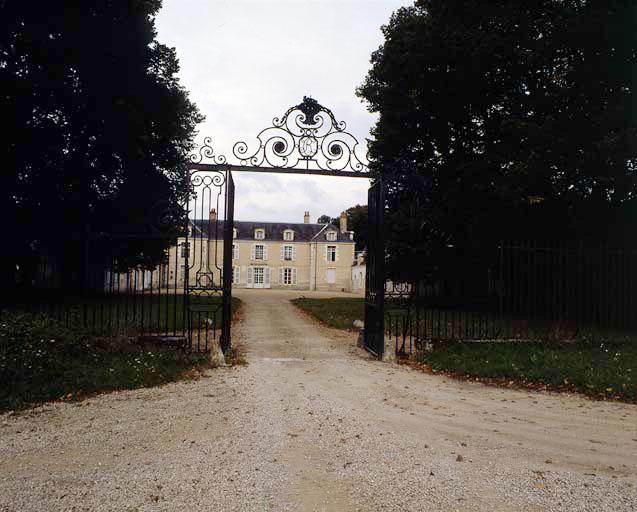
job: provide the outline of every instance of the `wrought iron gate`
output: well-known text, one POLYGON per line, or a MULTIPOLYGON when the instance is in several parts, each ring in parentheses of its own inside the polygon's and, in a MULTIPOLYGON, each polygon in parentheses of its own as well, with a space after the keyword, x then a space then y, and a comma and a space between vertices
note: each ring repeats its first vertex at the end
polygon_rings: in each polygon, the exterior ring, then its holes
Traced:
MULTIPOLYGON (((214 153, 209 136, 190 158, 186 185, 168 205, 164 200, 148 215, 153 221, 139 233, 118 232, 110 233, 85 231, 66 238, 77 238, 78 261, 48 260, 45 253, 38 258, 37 269, 16 269, 15 284, 31 283, 16 308, 37 308, 69 325, 77 325, 98 336, 111 336, 124 333, 205 352, 217 339, 225 352, 231 345, 232 289, 233 277, 232 254, 234 212, 234 187, 232 172, 256 172, 370 178, 364 150, 342 120, 337 120, 333 112, 310 97, 303 97, 302 102, 289 108, 256 136, 257 145, 239 141, 232 148, 235 163, 229 163, 224 155, 214 153)), ((370 219, 371 224, 366 289, 366 345, 371 352, 383 355, 383 317, 384 255, 382 233, 382 185, 379 181, 370 188, 370 219)))
POLYGON ((383 231, 384 205, 384 193, 382 180, 377 180, 368 190, 368 234, 366 264, 365 311, 364 345, 367 350, 379 357, 383 357, 384 349, 384 293, 385 279, 384 270, 385 256, 383 231))
POLYGON ((212 341, 218 339, 224 353, 231 345, 231 325, 232 310, 231 291, 233 274, 232 263, 233 226, 234 212, 234 184, 230 169, 220 170, 193 170, 190 175, 191 193, 188 206, 188 224, 181 250, 185 260, 184 267, 184 302, 189 345, 193 350, 208 351, 212 341))

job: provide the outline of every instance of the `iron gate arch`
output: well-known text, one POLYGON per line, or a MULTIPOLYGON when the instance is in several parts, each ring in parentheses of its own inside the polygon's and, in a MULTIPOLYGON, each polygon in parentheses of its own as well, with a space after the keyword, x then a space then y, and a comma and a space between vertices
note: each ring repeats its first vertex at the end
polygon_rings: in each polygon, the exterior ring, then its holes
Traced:
MULTIPOLYGON (((310 97, 304 97, 301 103, 291 107, 280 117, 275 117, 271 125, 258 133, 256 147, 242 141, 235 143, 232 152, 238 164, 230 164, 224 155, 216 154, 208 136, 190 164, 191 172, 227 172, 228 194, 226 204, 231 206, 225 213, 223 225, 223 241, 222 286, 218 287, 214 279, 206 281, 206 285, 189 287, 186 294, 189 310, 194 314, 193 323, 199 313, 196 304, 198 298, 211 294, 221 294, 223 308, 220 341, 224 351, 231 347, 232 248, 234 213, 234 185, 231 172, 256 172, 354 177, 370 179, 369 168, 357 152, 359 141, 347 130, 346 122, 337 120, 332 111, 310 97)), ((384 199, 382 180, 373 183, 368 192, 370 215, 370 233, 368 242, 365 313, 364 347, 377 356, 382 357, 384 350, 384 331, 383 314, 385 276, 384 271, 384 259, 385 255, 383 231, 384 199)), ((221 227, 216 219, 214 226, 221 227)), ((196 278, 195 283, 202 283, 196 278)))

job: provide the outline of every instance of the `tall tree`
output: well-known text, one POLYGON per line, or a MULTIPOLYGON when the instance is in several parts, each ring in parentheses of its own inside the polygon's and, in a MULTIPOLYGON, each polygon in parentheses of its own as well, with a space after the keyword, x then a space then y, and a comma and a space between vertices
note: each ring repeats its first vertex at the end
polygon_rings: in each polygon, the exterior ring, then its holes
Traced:
POLYGON ((12 129, 5 133, 4 171, 0 175, 0 200, 8 218, 10 246, 4 276, 10 276, 17 263, 23 270, 31 256, 46 253, 61 264, 77 267, 86 233, 140 233, 139 241, 105 243, 95 253, 113 253, 121 262, 155 263, 175 233, 174 226, 183 214, 179 208, 185 189, 186 164, 196 125, 203 119, 177 79, 178 65, 175 50, 157 42, 154 18, 161 6, 161 0, 135 0, 127 2, 92 0, 72 3, 56 0, 33 5, 15 0, 0 1, 0 81, 1 85, 0 106, 4 119, 12 121, 12 129))
POLYGON ((469 244, 504 236, 531 236, 552 229, 557 233, 603 235, 613 209, 636 198, 637 108, 635 89, 637 54, 637 10, 630 0, 499 0, 487 3, 476 0, 419 0, 411 7, 399 9, 383 29, 385 42, 372 56, 372 69, 357 92, 379 116, 371 142, 372 171, 383 176, 387 189, 390 254, 395 258, 414 259, 413 265, 399 265, 413 268, 435 248, 453 244, 469 244))

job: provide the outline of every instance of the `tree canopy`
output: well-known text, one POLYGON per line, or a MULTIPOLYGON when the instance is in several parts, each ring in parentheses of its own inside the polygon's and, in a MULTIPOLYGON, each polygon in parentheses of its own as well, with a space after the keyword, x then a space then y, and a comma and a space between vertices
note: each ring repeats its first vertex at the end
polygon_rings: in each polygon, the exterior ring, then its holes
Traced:
POLYGON ((603 237, 617 212, 636 199, 637 109, 635 89, 637 74, 637 11, 632 1, 556 0, 419 0, 413 6, 397 10, 383 29, 385 43, 372 54, 372 66, 358 93, 379 116, 371 141, 372 171, 385 180, 391 229, 388 233, 391 255, 421 259, 433 245, 470 244, 480 240, 517 237, 581 236, 603 237))
POLYGON ((104 244, 98 251, 114 253, 118 260, 150 264, 160 258, 184 212, 179 209, 185 190, 186 165, 196 125, 203 119, 176 77, 179 69, 175 50, 157 42, 154 18, 161 6, 161 0, 63 2, 59 0, 38 3, 37 8, 27 2, 10 0, 0 3, 0 16, 3 28, 0 34, 0 106, 4 119, 11 123, 11 130, 5 133, 4 171, 0 175, 0 198, 9 220, 9 245, 8 273, 18 263, 23 267, 30 256, 43 253, 74 266, 82 252, 75 243, 87 233, 140 234, 139 239, 104 244))

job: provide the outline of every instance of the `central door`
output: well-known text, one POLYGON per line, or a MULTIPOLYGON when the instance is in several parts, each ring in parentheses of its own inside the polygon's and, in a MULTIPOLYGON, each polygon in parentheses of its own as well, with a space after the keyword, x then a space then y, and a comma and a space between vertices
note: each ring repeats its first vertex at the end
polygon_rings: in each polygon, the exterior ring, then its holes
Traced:
POLYGON ((270 267, 260 267, 249 267, 248 269, 247 288, 270 288, 270 267))
POLYGON ((264 286, 264 276, 265 272, 263 267, 255 267, 253 271, 254 287, 257 288, 263 288, 264 286))

